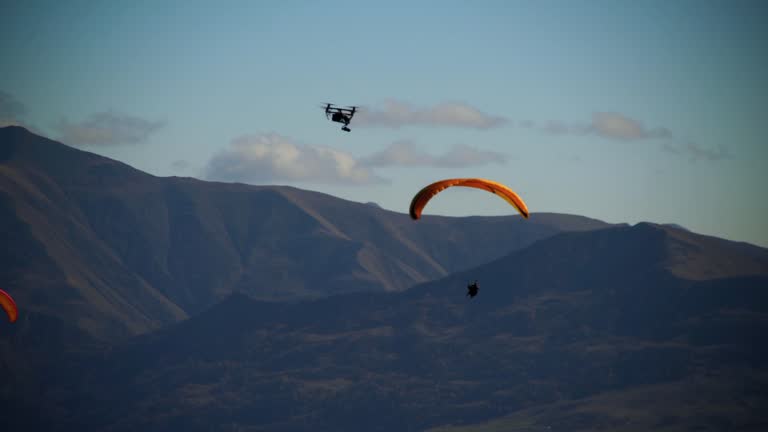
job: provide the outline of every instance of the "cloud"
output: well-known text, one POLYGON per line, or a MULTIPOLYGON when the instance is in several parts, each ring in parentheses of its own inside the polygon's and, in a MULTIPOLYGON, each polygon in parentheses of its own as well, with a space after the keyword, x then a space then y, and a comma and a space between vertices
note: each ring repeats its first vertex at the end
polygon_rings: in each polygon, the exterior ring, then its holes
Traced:
POLYGON ((11 126, 23 126, 21 119, 26 113, 26 107, 12 95, 4 91, 0 90, 0 127, 11 126))
POLYGON ((568 157, 568 161, 573 162, 578 162, 582 161, 582 157, 579 155, 575 154, 568 157))
POLYGON ((642 123, 618 113, 612 112, 597 112, 593 114, 592 121, 589 127, 590 131, 602 137, 623 140, 634 140, 643 139, 666 138, 671 137, 670 131, 665 128, 656 128, 652 130, 647 129, 642 123))
POLYGON ((0 90, 0 127, 15 126, 20 126, 37 135, 46 135, 36 125, 32 124, 26 119, 27 110, 25 105, 11 94, 0 90))
POLYGON ((71 123, 66 120, 62 120, 57 127, 61 134, 60 141, 74 145, 126 145, 142 143, 152 134, 164 126, 166 122, 160 121, 151 121, 134 116, 109 112, 94 113, 84 121, 77 123, 71 123))
POLYGON ((185 160, 175 160, 175 161, 171 163, 171 168, 172 168, 177 171, 183 171, 187 170, 190 166, 189 162, 185 160))
POLYGON ((310 181, 314 182, 352 184, 356 185, 384 182, 369 170, 361 165, 349 154, 327 147, 299 144, 286 137, 273 133, 271 134, 248 135, 237 138, 231 142, 229 147, 216 155, 210 160, 206 168, 206 176, 211 179, 249 183, 255 183, 273 181, 310 181))
POLYGON ((725 147, 719 146, 716 150, 703 147, 693 142, 682 142, 666 127, 647 128, 640 122, 619 113, 611 112, 595 112, 592 117, 592 121, 588 124, 568 124, 558 121, 550 121, 540 125, 530 121, 522 121, 518 123, 521 128, 536 129, 553 135, 596 135, 608 139, 625 141, 655 140, 653 139, 667 140, 661 145, 662 150, 675 155, 687 157, 692 163, 699 160, 716 161, 728 159, 733 157, 725 147))
POLYGON ((0 127, 16 126, 20 126, 24 127, 33 132, 32 128, 29 127, 22 122, 18 120, 14 119, 8 119, 0 117, 0 127))
POLYGON ((580 125, 575 124, 569 125, 563 122, 559 121, 549 121, 539 128, 545 132, 550 134, 559 135, 581 135, 586 134, 590 132, 590 126, 580 125))
POLYGON ((717 150, 708 149, 691 142, 681 144, 663 143, 662 150, 675 155, 682 156, 687 156, 692 163, 698 160, 717 161, 728 159, 732 157, 728 149, 721 145, 717 150))
POLYGON ((0 90, 0 119, 16 119, 26 114, 26 109, 24 105, 9 93, 0 90))
POLYGON ((442 155, 435 156, 418 150, 411 141, 397 141, 381 151, 362 159, 361 164, 368 166, 391 166, 395 165, 406 166, 460 167, 483 165, 491 163, 503 163, 508 159, 505 154, 482 150, 466 145, 456 145, 442 155))
POLYGON ((363 107, 355 117, 354 123, 359 126, 373 126, 395 128, 414 125, 435 127, 440 126, 486 129, 496 127, 508 123, 506 118, 489 115, 461 102, 446 102, 427 108, 416 108, 404 102, 393 100, 389 100, 384 103, 383 110, 371 109, 363 107))
POLYGON ((546 133, 556 135, 595 135, 609 139, 627 141, 666 138, 671 138, 672 134, 667 128, 659 127, 652 129, 647 128, 640 122, 617 112, 594 112, 590 123, 570 124, 557 120, 551 120, 539 125, 530 120, 518 121, 518 127, 529 129, 534 128, 546 133))

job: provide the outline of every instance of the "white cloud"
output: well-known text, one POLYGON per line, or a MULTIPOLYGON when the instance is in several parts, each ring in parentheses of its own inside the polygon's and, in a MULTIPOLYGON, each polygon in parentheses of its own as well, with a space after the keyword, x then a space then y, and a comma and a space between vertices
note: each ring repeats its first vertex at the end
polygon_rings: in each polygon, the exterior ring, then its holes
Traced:
POLYGON ((12 95, 4 91, 0 90, 0 127, 11 126, 21 126, 23 125, 20 119, 26 114, 26 107, 12 95))
POLYGON ((647 129, 642 123, 618 113, 612 112, 597 112, 593 114, 592 122, 588 129, 592 132, 602 137, 624 140, 629 140, 663 138, 670 137, 671 133, 665 128, 656 128, 652 130, 647 129))
POLYGON ((690 162, 694 162, 698 160, 718 161, 732 158, 732 156, 729 151, 722 145, 716 150, 705 148, 691 142, 680 144, 664 143, 662 146, 662 150, 678 156, 687 156, 690 162))
POLYGON ((91 145, 110 145, 137 144, 145 141, 153 133, 163 127, 165 123, 161 121, 151 121, 134 116, 109 112, 94 113, 87 119, 78 123, 72 123, 63 119, 56 128, 61 132, 60 140, 67 144, 84 146, 91 145))
POLYGON ((8 119, 0 118, 0 127, 17 126, 25 127, 29 129, 24 123, 19 121, 15 119, 8 119))
POLYGON ((21 119, 27 112, 27 107, 11 94, 0 90, 0 127, 13 126, 21 126, 29 128, 21 119))
POLYGON ((629 141, 672 137, 672 133, 666 128, 662 127, 651 129, 646 128, 641 122, 616 112, 596 112, 592 114, 592 119, 589 123, 575 124, 568 124, 562 121, 551 120, 540 125, 528 120, 519 122, 519 126, 523 128, 535 128, 543 132, 555 135, 585 135, 590 134, 600 136, 604 138, 629 141))
POLYGON ((508 121, 502 117, 489 115, 461 102, 447 102, 426 108, 416 108, 407 103, 395 100, 388 100, 383 105, 382 109, 367 108, 363 106, 352 122, 359 126, 373 126, 395 128, 412 125, 427 126, 441 126, 486 129, 503 125, 508 121))
POLYGON ((641 122, 616 112, 594 112, 590 123, 570 124, 554 120, 539 124, 529 120, 518 122, 518 127, 535 130, 554 135, 594 135, 613 140, 626 141, 637 141, 663 139, 668 140, 660 147, 665 151, 672 154, 688 157, 692 161, 702 160, 715 161, 727 159, 732 156, 727 149, 721 146, 716 150, 703 147, 693 142, 687 142, 675 143, 676 137, 667 127, 648 128, 641 122))
POLYGON ((12 95, 9 93, 0 90, 0 127, 16 126, 20 126, 37 135, 46 135, 38 127, 30 123, 25 119, 27 112, 26 106, 12 95))
POLYGON ((228 148, 213 157, 209 162, 206 169, 206 175, 209 179, 250 183, 274 181, 307 181, 328 183, 361 184, 375 183, 384 181, 362 166, 349 154, 327 147, 299 144, 286 137, 273 133, 271 134, 247 135, 233 140, 228 148))
POLYGON ((407 166, 459 167, 483 165, 491 163, 503 163, 507 160, 507 156, 497 152, 487 151, 464 145, 456 145, 442 155, 432 155, 418 150, 415 144, 409 141, 397 141, 381 151, 362 159, 361 164, 368 166, 390 166, 394 165, 407 166))

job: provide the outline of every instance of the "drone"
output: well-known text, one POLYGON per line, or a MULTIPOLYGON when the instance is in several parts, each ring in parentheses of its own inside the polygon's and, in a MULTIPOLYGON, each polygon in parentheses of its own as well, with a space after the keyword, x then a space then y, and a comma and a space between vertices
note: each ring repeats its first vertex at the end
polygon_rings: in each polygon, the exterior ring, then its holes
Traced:
POLYGON ((345 125, 340 129, 349 133, 352 130, 348 127, 358 107, 354 106, 346 107, 342 107, 334 106, 330 103, 326 103, 324 109, 325 107, 325 113, 327 118, 334 122, 342 123, 345 125))

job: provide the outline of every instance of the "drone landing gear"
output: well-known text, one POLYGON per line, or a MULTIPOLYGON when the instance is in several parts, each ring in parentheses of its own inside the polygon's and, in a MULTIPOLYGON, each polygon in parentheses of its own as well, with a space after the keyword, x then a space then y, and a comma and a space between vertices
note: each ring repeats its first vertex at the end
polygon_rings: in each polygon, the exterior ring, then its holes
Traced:
POLYGON ((341 130, 348 132, 349 132, 352 130, 350 129, 346 126, 342 127, 341 130))

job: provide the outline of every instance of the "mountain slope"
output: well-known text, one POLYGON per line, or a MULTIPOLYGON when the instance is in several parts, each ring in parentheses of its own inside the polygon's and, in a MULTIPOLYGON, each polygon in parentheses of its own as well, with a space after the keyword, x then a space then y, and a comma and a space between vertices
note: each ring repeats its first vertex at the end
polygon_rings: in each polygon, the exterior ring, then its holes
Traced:
POLYGON ((765 431, 768 426, 768 421, 763 414, 768 407, 768 398, 763 387, 768 378, 762 374, 758 376, 743 375, 731 381, 718 378, 699 377, 683 381, 645 386, 623 391, 612 391, 590 397, 569 401, 557 402, 522 410, 511 415, 474 425, 436 427, 426 432, 481 432, 526 431, 533 432, 574 431, 646 432, 651 430, 663 432, 686 431, 710 431, 735 430, 749 432, 765 431), (750 394, 749 398, 740 398, 740 394, 750 394))
POLYGON ((141 333, 183 319, 206 308, 235 291, 263 299, 286 300, 317 297, 352 291, 401 291, 413 285, 486 262, 564 230, 588 230, 610 226, 602 222, 578 216, 534 214, 529 222, 515 216, 459 218, 430 217, 416 223, 403 214, 296 188, 205 182, 188 178, 158 178, 126 165, 40 137, 18 127, 0 128, 0 220, 5 228, 0 235, 4 244, 0 280, 25 311, 33 311, 57 317, 103 339, 141 333))
POLYGON ((767 406, 768 356, 762 340, 768 328, 768 251, 648 224, 585 232, 561 233, 483 266, 398 293, 357 293, 298 303, 266 303, 239 294, 180 324, 138 338, 67 373, 60 392, 49 392, 44 402, 64 414, 52 418, 62 427, 107 430, 391 430, 414 431, 442 425, 477 424, 496 418, 502 425, 563 430, 616 429, 627 422, 678 429, 690 426, 722 429, 723 425, 753 425, 760 419, 743 411, 743 406, 767 406), (713 404, 702 388, 719 390, 718 400, 740 400, 740 404, 724 404, 707 418, 670 417, 668 412, 713 404), (646 402, 651 411, 604 412, 598 408, 601 400, 634 402, 638 397, 660 399, 670 394, 663 407, 646 402), (713 263, 725 277, 680 277, 677 268, 698 268, 698 262, 713 263), (463 284, 469 275, 481 279, 481 294, 472 300, 465 298, 463 284), (100 386, 110 382, 108 395, 100 386), (749 387, 732 384, 749 381, 749 387), (697 254, 686 253, 697 246, 697 254))

